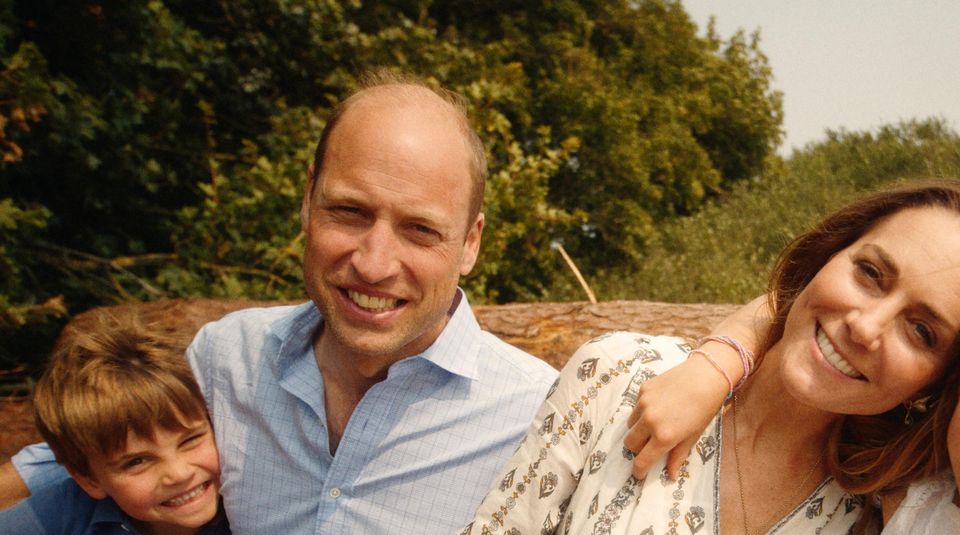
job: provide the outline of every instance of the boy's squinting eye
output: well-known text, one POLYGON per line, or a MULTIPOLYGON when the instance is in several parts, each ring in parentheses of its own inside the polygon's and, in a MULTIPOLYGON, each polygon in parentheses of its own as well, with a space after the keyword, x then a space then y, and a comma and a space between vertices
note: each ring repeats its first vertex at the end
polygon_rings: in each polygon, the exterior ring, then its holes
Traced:
POLYGON ((196 443, 206 435, 208 431, 204 430, 203 431, 199 431, 191 434, 181 442, 181 446, 187 446, 196 443))
POLYGON ((125 461, 122 465, 122 468, 125 470, 133 469, 139 466, 145 462, 145 459, 142 457, 135 457, 125 461))

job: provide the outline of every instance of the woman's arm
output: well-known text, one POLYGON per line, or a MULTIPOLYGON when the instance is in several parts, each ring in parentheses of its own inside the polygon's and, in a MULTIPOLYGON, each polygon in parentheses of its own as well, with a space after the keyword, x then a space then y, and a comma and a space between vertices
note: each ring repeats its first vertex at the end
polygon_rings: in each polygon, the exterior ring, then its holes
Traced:
POLYGON ((543 526, 557 526, 571 497, 577 488, 581 474, 603 429, 623 400, 624 394, 634 377, 625 361, 637 352, 636 335, 616 333, 602 336, 581 346, 564 367, 556 384, 551 390, 514 455, 492 485, 471 523, 461 533, 510 533, 514 527, 521 533, 540 533, 543 526))
MULTIPOLYGON (((729 391, 726 379, 705 357, 697 356, 648 381, 641 386, 636 405, 628 422, 630 428, 625 437, 624 446, 636 454, 633 463, 633 475, 639 479, 644 477, 654 463, 668 452, 667 469, 670 477, 676 480, 680 466, 701 434, 724 402, 729 391), (680 406, 684 407, 683 412, 675 409, 680 406)), ((770 317, 766 295, 756 298, 717 325, 711 334, 731 336, 752 352, 756 350, 770 317)), ((710 354, 734 384, 743 377, 743 366, 738 352, 723 342, 709 341, 701 346, 702 350, 710 354)))

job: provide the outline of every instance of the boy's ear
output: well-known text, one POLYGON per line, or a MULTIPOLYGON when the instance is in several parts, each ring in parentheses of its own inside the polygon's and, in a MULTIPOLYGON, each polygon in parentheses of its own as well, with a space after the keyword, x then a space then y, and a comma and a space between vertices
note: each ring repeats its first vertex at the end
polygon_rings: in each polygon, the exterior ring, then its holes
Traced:
POLYGON ((72 468, 67 468, 67 470, 70 475, 85 492, 92 498, 96 500, 101 500, 106 498, 107 494, 101 487, 95 477, 84 475, 72 468))

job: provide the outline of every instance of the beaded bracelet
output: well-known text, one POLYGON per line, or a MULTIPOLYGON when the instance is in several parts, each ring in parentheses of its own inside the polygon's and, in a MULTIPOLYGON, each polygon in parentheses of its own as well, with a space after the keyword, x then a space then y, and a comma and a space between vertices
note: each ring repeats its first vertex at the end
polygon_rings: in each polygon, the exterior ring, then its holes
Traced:
POLYGON ((752 352, 746 348, 736 340, 731 337, 724 335, 719 335, 715 336, 712 335, 701 338, 698 342, 698 346, 708 341, 714 341, 726 344, 736 350, 740 357, 743 370, 743 374, 739 381, 731 388, 734 393, 741 388, 752 372, 754 367, 754 357, 752 352))
POLYGON ((720 372, 726 381, 728 386, 728 393, 725 400, 729 400, 735 392, 733 383, 729 376, 725 371, 715 360, 710 354, 700 349, 693 349, 687 354, 687 358, 695 354, 699 354, 706 358, 707 360, 716 370, 720 372))

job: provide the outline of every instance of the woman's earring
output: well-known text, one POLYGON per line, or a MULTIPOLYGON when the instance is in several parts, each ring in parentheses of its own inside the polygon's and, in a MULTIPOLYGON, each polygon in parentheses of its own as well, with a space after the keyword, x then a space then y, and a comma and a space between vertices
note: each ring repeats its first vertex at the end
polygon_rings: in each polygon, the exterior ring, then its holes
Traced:
POLYGON ((904 424, 909 425, 913 423, 913 415, 914 411, 919 414, 926 413, 931 403, 932 395, 928 395, 914 400, 907 400, 903 402, 903 405, 906 410, 904 417, 904 424))

